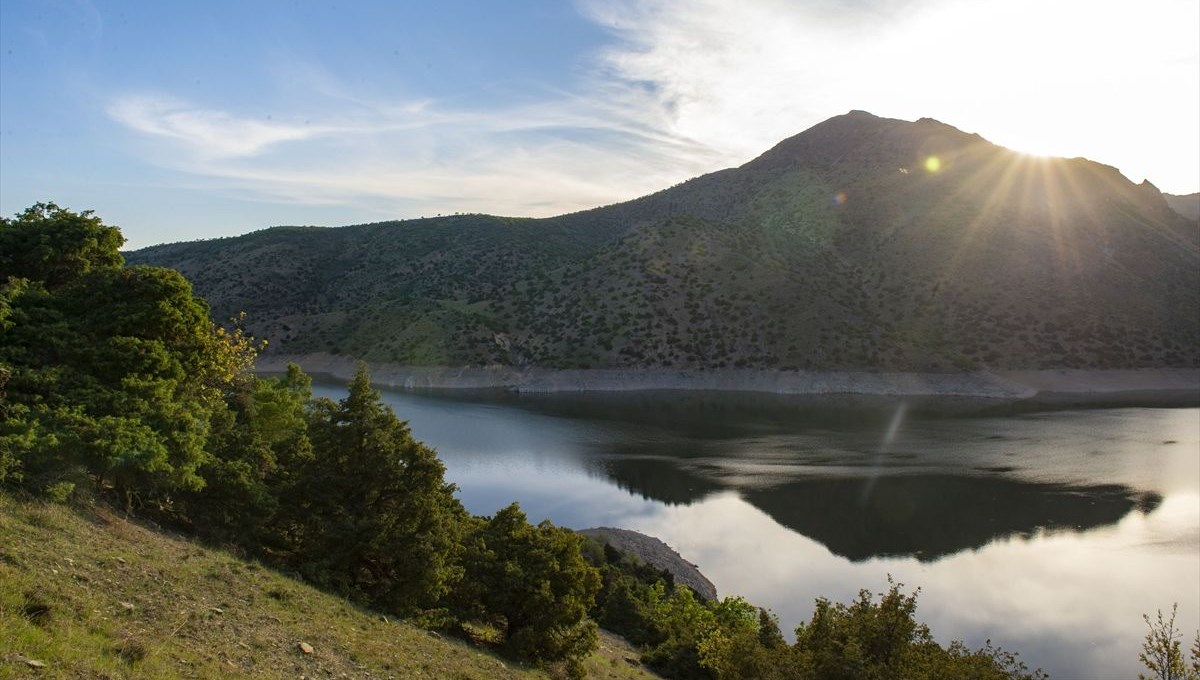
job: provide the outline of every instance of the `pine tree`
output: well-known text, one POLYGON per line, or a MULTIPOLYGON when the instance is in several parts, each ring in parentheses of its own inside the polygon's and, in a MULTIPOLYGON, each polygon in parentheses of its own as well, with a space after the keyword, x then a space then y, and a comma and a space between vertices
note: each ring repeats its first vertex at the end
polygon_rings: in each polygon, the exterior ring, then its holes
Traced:
POLYGON ((314 456, 306 466, 289 501, 294 513, 300 568, 309 577, 395 613, 407 615, 436 606, 462 574, 460 563, 461 537, 466 514, 454 495, 455 488, 444 481, 444 467, 433 450, 412 438, 408 428, 381 399, 380 394, 371 387, 366 366, 360 363, 346 397, 338 402, 316 399, 308 425, 314 456))

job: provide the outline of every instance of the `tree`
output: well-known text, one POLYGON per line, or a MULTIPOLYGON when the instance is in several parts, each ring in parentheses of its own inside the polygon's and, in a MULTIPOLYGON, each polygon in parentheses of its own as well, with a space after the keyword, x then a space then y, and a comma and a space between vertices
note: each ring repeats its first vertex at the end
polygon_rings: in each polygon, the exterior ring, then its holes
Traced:
POLYGON ((203 481, 195 472, 203 460, 212 416, 224 409, 224 396, 245 371, 254 354, 240 335, 228 333, 210 322, 207 304, 193 294, 189 283, 176 271, 151 267, 125 267, 118 249, 123 240, 117 228, 107 226, 89 212, 77 214, 50 204, 37 204, 11 220, 0 220, 0 327, 0 363, 9 373, 6 405, 11 419, 0 431, 0 458, 18 458, 22 484, 36 490, 61 489, 90 477, 101 490, 111 486, 125 499, 127 507, 137 499, 167 500, 178 490, 201 488, 203 481))
POLYGON ((287 374, 280 378, 259 378, 244 382, 228 398, 229 408, 213 420, 207 448, 209 453, 198 472, 205 479, 205 488, 185 495, 186 513, 196 530, 209 537, 238 543, 259 552, 287 550, 287 539, 280 521, 280 503, 285 491, 296 483, 296 473, 312 461, 312 448, 308 433, 308 404, 311 399, 311 379, 294 364, 289 364, 287 374))
POLYGON ((43 282, 52 289, 91 271, 120 269, 124 262, 118 250, 125 241, 118 228, 106 225, 91 211, 75 213, 51 203, 37 203, 11 219, 0 218, 0 284, 7 278, 24 278, 43 282))
POLYGON ((638 582, 634 579, 608 569, 604 574, 603 603, 599 605, 595 616, 598 623, 606 629, 618 633, 634 645, 653 645, 663 642, 660 634, 653 624, 647 594, 649 587, 638 582))
POLYGON ((1171 616, 1165 619, 1160 609, 1157 613, 1156 621, 1152 621, 1146 614, 1142 616, 1149 629, 1142 646, 1143 651, 1139 655, 1139 659, 1154 675, 1139 674, 1139 680, 1200 680, 1200 632, 1196 636, 1191 650, 1192 656, 1189 664, 1181 647, 1181 633, 1175 627, 1177 603, 1172 608, 1171 616))
MULTIPOLYGON (((655 671, 674 678, 713 678, 713 671, 703 665, 702 644, 719 629, 717 618, 712 608, 697 600, 691 590, 685 587, 676 587, 668 594, 662 584, 656 584, 650 591, 650 604, 653 624, 661 633, 663 641, 646 652, 643 659, 655 671)), ((710 659, 715 656, 710 651, 710 659)))
POLYGON ((459 553, 466 514, 453 494, 455 487, 444 481, 444 467, 433 451, 413 438, 408 428, 371 388, 366 365, 360 363, 345 398, 336 403, 326 399, 311 401, 308 429, 313 454, 284 498, 291 518, 290 534, 299 570, 312 580, 401 615, 410 615, 436 606, 462 576, 459 553))
POLYGON ((785 677, 783 660, 786 655, 786 647, 774 618, 764 610, 757 608, 740 597, 730 597, 713 606, 717 627, 698 644, 700 665, 721 680, 762 680, 785 677))
POLYGON ((816 609, 809 623, 800 625, 796 631, 796 647, 812 664, 816 677, 853 679, 857 678, 894 677, 898 674, 906 651, 914 643, 925 643, 933 640, 927 627, 915 621, 916 595, 903 595, 898 584, 892 583, 887 593, 882 594, 879 604, 874 603, 871 593, 865 590, 860 591, 858 599, 848 606, 840 604, 834 605, 822 598, 817 600, 816 609))
POLYGON ((836 680, 840 679, 905 678, 933 680, 948 677, 964 677, 979 680, 1033 680, 1046 678, 1040 670, 1031 672, 1012 654, 988 645, 978 651, 971 651, 958 641, 944 649, 934 641, 928 627, 915 619, 917 592, 907 595, 901 592, 902 585, 889 580, 889 588, 876 603, 870 592, 863 589, 851 605, 833 604, 823 598, 818 599, 810 621, 797 627, 795 644, 790 655, 788 677, 836 680))
POLYGON ((582 537, 569 530, 556 527, 548 522, 530 526, 518 504, 514 503, 479 524, 468 543, 466 559, 467 573, 459 598, 467 603, 471 614, 492 620, 503 629, 505 651, 518 658, 542 664, 562 660, 576 668, 597 646, 596 625, 586 618, 601 584, 598 572, 585 562, 580 552, 582 537))

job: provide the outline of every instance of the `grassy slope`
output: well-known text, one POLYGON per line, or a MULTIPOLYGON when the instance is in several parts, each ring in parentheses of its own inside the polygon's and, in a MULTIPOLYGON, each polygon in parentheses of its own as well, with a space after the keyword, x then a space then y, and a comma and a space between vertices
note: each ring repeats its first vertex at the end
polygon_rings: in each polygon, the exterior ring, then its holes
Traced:
MULTIPOLYGON (((0 493, 0 678, 19 677, 104 678, 246 677, 265 678, 527 678, 548 677, 475 648, 359 608, 259 565, 132 522, 108 509, 72 510, 63 506, 18 501, 0 493), (303 654, 299 642, 313 646, 313 654, 303 654), (38 670, 27 664, 30 659, 46 663, 38 670)), ((642 678, 654 676, 626 661, 638 656, 617 637, 603 636, 600 651, 588 661, 589 678, 642 678)))

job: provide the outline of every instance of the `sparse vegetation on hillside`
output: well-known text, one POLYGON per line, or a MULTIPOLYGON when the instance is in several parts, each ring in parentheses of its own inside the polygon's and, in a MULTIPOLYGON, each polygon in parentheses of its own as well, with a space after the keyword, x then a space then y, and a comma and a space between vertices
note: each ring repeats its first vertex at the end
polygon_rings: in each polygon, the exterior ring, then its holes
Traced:
POLYGON ((176 267, 213 303, 218 319, 246 310, 249 330, 283 354, 331 353, 379 362, 432 366, 512 366, 917 370, 954 371, 988 368, 1086 368, 1195 367, 1200 358, 1200 231, 1149 184, 1134 185, 1111 168, 1080 159, 1036 159, 1015 154, 933 120, 906 123, 854 112, 819 124, 738 168, 707 175, 628 203, 542 220, 467 215, 330 229, 276 228, 233 239, 152 247, 129 255, 130 260, 176 267), (934 155, 940 160, 937 172, 926 171, 924 161, 934 155))

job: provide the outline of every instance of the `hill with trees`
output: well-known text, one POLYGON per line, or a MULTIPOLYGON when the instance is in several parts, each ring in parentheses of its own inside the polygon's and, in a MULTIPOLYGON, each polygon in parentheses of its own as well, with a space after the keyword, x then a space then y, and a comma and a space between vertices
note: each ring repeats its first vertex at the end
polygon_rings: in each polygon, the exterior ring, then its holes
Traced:
POLYGON ((941 646, 915 617, 916 597, 893 583, 877 600, 866 590, 850 605, 819 600, 812 618, 788 645, 771 614, 737 597, 705 601, 664 573, 546 521, 532 526, 515 503, 486 518, 466 513, 435 452, 417 440, 372 387, 362 364, 341 401, 313 397, 310 379, 294 365, 278 379, 254 376, 255 344, 236 326, 217 326, 185 278, 174 270, 122 262, 120 232, 92 215, 41 203, 0 224, 0 560, 0 668, 60 675, 199 676, 227 672, 256 674, 312 670, 401 668, 478 677, 482 656, 416 641, 408 627, 381 648, 363 612, 402 617, 414 624, 478 641, 510 659, 571 678, 586 675, 603 626, 639 646, 644 663, 670 678, 1033 678, 1013 655, 992 647, 941 646), (163 539, 141 527, 111 531, 117 512, 186 532, 199 540, 228 546, 254 561, 247 563, 163 539), (330 622, 334 649, 264 638, 264 632, 295 636, 302 617, 330 622), (311 591, 266 570, 287 572, 336 597, 286 605, 311 591), (183 630, 198 640, 227 646, 231 635, 244 638, 242 651, 176 641, 183 630), (223 584, 185 593, 178 585, 206 579, 223 584), (79 513, 45 503, 71 503, 79 513), (456 664, 443 656, 468 655, 456 664))
POLYGON ((857 111, 830 119, 784 142, 741 167, 716 172, 629 202, 542 220, 463 215, 335 228, 277 227, 234 238, 156 246, 127 254, 130 261, 178 268, 211 303, 218 320, 245 311, 247 332, 271 340, 267 351, 290 355, 328 353, 401 365, 709 369, 723 368, 960 371, 990 369, 1200 367, 1200 227, 1173 209, 1150 183, 1133 184, 1113 168, 1083 159, 1050 159, 1018 154, 934 120, 899 121, 857 111))

